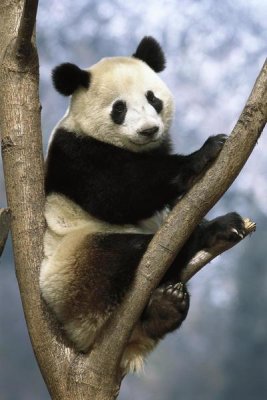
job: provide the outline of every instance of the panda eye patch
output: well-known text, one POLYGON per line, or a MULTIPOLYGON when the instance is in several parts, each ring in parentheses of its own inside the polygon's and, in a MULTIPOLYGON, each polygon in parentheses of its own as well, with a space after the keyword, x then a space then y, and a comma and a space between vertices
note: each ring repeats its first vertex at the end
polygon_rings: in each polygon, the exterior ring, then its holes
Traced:
POLYGON ((161 100, 154 95, 153 91, 149 90, 148 92, 147 90, 146 96, 148 103, 152 105, 159 114, 161 112, 163 108, 163 104, 162 100, 161 100))
POLYGON ((124 121, 126 115, 127 109, 126 102, 122 100, 118 100, 112 105, 111 117, 114 123, 118 124, 122 124, 124 121))

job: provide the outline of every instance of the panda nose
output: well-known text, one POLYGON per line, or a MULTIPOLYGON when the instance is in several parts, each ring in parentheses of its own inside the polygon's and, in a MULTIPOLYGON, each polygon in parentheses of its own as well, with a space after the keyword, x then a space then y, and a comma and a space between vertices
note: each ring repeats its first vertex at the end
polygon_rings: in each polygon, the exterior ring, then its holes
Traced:
POLYGON ((151 137, 157 133, 159 129, 159 127, 158 126, 154 126, 154 127, 146 129, 139 131, 139 134, 146 137, 151 137))

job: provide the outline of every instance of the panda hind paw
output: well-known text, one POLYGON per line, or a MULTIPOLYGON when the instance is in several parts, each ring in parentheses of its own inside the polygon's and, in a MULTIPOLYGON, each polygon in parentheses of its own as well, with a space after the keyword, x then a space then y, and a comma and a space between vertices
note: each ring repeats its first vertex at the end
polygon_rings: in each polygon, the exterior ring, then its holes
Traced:
POLYGON ((160 293, 163 299, 163 303, 164 302, 172 303, 182 314, 188 308, 188 304, 189 296, 187 290, 185 286, 182 282, 177 282, 179 283, 168 283, 165 285, 160 286, 157 290, 159 295, 160 293))
POLYGON ((235 212, 232 212, 217 218, 209 222, 208 226, 207 237, 206 236, 208 248, 209 247, 220 241, 231 242, 235 243, 243 239, 246 235, 245 222, 241 216, 235 212))
POLYGON ((163 284, 155 290, 151 296, 150 301, 141 318, 142 325, 144 330, 149 337, 156 340, 164 337, 164 335, 178 328, 183 322, 187 315, 189 307, 189 296, 185 284, 181 283, 167 283, 163 284))

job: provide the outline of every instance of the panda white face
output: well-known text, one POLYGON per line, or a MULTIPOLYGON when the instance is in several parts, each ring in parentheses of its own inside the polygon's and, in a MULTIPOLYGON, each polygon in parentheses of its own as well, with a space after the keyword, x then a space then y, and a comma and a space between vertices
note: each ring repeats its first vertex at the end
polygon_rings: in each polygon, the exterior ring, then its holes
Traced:
POLYGON ((145 151, 159 146, 166 138, 173 114, 173 98, 168 88, 160 78, 145 62, 133 57, 113 57, 103 59, 89 69, 90 83, 89 87, 80 86, 72 95, 70 106, 66 115, 57 127, 62 127, 70 131, 74 131, 78 134, 87 135, 111 144, 134 151, 145 151))

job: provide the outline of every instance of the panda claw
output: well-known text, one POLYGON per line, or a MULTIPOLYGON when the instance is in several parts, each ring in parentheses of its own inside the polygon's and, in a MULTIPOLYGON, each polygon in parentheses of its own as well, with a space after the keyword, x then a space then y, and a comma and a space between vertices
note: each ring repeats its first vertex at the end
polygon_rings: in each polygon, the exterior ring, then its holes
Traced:
POLYGON ((218 142, 218 143, 223 144, 224 144, 228 137, 227 135, 222 135, 222 137, 218 142))
POLYGON ((239 231, 235 228, 232 228, 231 231, 237 235, 240 236, 240 232, 237 232, 239 231))
POLYGON ((221 143, 226 143, 224 142, 228 139, 228 135, 224 134, 219 134, 218 137, 219 138, 221 143))
POLYGON ((173 288, 176 290, 180 289, 178 290, 180 290, 182 286, 182 283, 181 282, 177 282, 179 283, 175 284, 173 288))
POLYGON ((233 233, 241 239, 243 239, 245 235, 245 232, 243 230, 239 231, 235 228, 232 228, 231 231, 233 233))
POLYGON ((184 297, 184 293, 185 293, 183 284, 180 282, 177 283, 173 285, 172 284, 167 286, 165 289, 165 293, 168 295, 169 295, 173 296, 181 301, 184 297))

